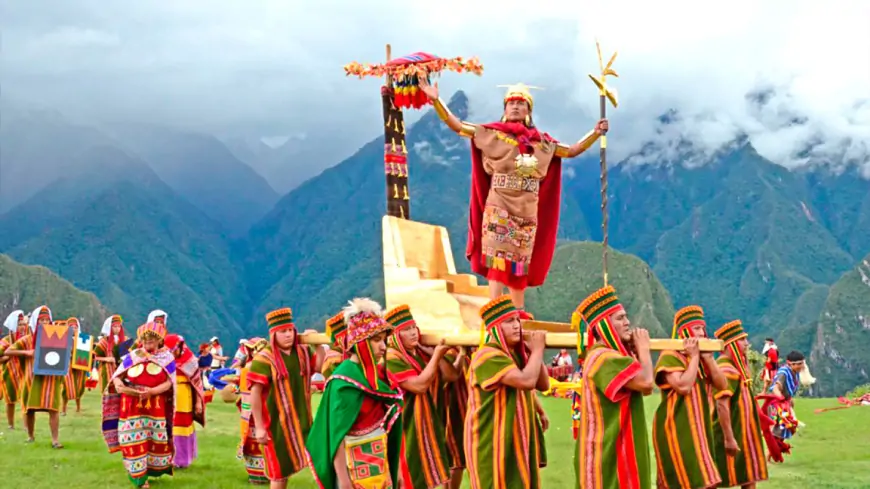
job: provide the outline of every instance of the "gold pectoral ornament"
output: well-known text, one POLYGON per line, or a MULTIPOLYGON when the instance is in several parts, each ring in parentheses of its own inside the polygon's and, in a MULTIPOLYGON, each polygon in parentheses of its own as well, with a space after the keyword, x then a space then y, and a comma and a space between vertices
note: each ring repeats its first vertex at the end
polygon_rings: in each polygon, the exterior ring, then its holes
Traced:
POLYGON ((519 153, 516 158, 516 171, 520 176, 527 177, 534 176, 538 170, 538 159, 532 154, 527 154, 519 153))

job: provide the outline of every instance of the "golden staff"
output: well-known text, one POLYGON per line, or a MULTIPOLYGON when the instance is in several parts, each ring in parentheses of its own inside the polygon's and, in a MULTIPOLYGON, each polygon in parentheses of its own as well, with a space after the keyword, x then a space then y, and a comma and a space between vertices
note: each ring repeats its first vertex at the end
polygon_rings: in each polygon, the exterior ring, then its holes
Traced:
MULTIPOLYGON (((600 45, 596 38, 596 46, 600 70, 600 76, 588 75, 599 89, 599 95, 600 119, 606 119, 606 101, 610 101, 614 108, 618 107, 617 92, 606 85, 606 76, 619 76, 612 68, 617 52, 613 54, 605 66, 603 62, 600 45)), ((607 136, 605 131, 600 138, 600 169, 602 222, 603 238, 603 274, 604 286, 608 285, 607 261, 608 249, 607 171, 606 156, 607 136)))

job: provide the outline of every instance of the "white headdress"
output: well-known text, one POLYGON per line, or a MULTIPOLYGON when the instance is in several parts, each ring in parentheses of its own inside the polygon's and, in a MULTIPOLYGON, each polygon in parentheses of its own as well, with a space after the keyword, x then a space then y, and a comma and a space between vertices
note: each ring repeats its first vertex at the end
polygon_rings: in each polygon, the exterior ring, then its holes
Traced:
POLYGON ((49 317, 49 322, 53 321, 51 310, 47 305, 42 305, 33 310, 30 316, 29 325, 31 332, 35 333, 38 320, 39 313, 43 307, 47 310, 49 317))
POLYGON ((168 325, 168 314, 162 310, 158 309, 150 312, 148 316, 147 322, 149 323, 154 321, 157 317, 162 316, 164 317, 164 325, 168 325))
POLYGON ((4 322, 4 325, 10 332, 14 333, 17 331, 19 318, 25 315, 24 314, 23 310, 16 310, 9 314, 4 322))

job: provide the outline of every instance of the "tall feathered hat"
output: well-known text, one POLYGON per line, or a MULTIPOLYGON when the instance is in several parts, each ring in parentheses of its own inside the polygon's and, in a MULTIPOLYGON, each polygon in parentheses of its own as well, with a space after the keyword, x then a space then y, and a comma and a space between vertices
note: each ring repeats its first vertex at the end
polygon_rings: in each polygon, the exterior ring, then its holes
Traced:
POLYGON ((348 349, 357 355, 364 372, 367 381, 372 389, 377 390, 382 380, 377 369, 377 361, 369 343, 367 340, 380 333, 388 333, 392 330, 393 326, 383 318, 383 312, 381 306, 376 302, 367 298, 355 298, 343 309, 347 330, 346 345, 348 349))

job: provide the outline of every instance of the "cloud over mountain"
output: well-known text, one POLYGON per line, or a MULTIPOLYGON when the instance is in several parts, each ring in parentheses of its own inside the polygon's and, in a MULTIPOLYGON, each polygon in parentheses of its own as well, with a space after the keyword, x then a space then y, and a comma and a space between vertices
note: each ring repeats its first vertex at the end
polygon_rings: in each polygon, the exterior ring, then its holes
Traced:
POLYGON ((593 38, 600 37, 606 57, 616 48, 620 53, 615 66, 622 77, 613 81, 621 95, 621 107, 612 113, 611 147, 616 160, 644 150, 643 160, 684 161, 687 146, 699 163, 736 137, 746 136, 764 157, 790 168, 806 164, 859 165, 870 175, 870 3, 859 0, 808 1, 742 0, 714 4, 681 0, 654 2, 621 0, 599 3, 561 1, 480 3, 451 0, 436 3, 381 0, 370 2, 321 1, 315 4, 273 0, 251 3, 223 0, 118 4, 95 0, 48 0, 41 2, 6 2, 4 17, 4 96, 37 100, 63 111, 100 119, 166 123, 237 136, 308 136, 334 133, 349 154, 372 136, 378 123, 377 81, 346 80, 340 67, 349 61, 378 62, 384 58, 383 45, 391 41, 396 56, 423 49, 446 57, 478 55, 487 69, 483 77, 447 75, 441 84, 446 98, 457 89, 467 90, 479 120, 497 117, 502 92, 495 85, 522 81, 547 88, 537 94, 536 115, 540 125, 561 139, 572 140, 590 129, 597 112, 597 96, 586 74, 598 70, 593 38), (674 114, 665 125, 659 117, 674 114))

